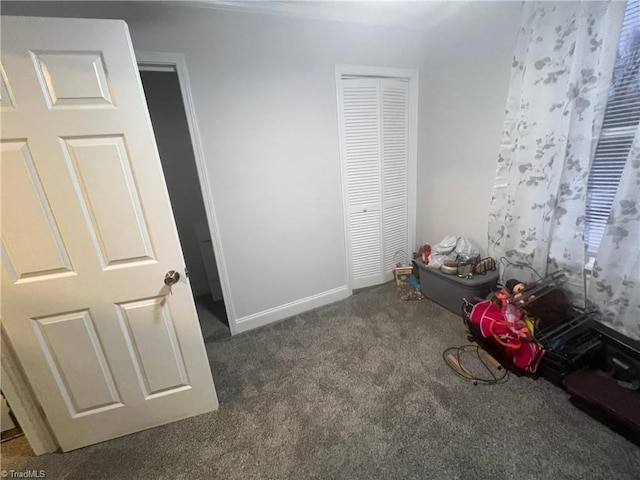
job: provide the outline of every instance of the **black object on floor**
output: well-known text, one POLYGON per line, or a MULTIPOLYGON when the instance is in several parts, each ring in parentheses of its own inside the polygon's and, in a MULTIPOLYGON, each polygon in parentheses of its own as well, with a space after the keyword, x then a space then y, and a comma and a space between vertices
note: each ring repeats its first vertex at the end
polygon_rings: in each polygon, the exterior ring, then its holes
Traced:
POLYGON ((637 443, 640 439, 640 393, 620 386, 616 380, 602 372, 594 371, 577 371, 569 374, 564 380, 564 384, 575 403, 579 406, 588 405, 587 411, 596 413, 598 418, 637 443))
POLYGON ((545 352, 538 369, 539 375, 561 387, 564 379, 569 373, 589 366, 593 359, 598 355, 602 348, 602 343, 598 335, 594 333, 590 326, 595 317, 594 313, 575 312, 572 318, 556 322, 552 329, 548 329, 536 335, 536 339, 544 346, 545 352))

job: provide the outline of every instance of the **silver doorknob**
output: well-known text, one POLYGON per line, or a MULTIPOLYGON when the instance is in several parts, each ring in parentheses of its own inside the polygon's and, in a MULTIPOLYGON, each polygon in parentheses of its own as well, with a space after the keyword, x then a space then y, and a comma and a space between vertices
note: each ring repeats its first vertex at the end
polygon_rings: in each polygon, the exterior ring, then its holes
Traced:
POLYGON ((164 282, 166 286, 171 286, 175 284, 179 281, 180 275, 177 271, 173 270, 169 270, 166 274, 164 278, 164 282))

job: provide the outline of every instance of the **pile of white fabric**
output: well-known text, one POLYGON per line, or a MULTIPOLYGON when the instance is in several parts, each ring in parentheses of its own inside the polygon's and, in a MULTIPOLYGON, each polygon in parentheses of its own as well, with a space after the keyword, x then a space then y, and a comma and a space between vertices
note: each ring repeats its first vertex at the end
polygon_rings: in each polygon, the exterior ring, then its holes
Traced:
POLYGON ((449 260, 465 262, 472 259, 480 257, 481 249, 474 241, 461 236, 448 235, 432 248, 432 252, 429 258, 429 262, 428 266, 437 269, 442 265, 445 260, 449 260))

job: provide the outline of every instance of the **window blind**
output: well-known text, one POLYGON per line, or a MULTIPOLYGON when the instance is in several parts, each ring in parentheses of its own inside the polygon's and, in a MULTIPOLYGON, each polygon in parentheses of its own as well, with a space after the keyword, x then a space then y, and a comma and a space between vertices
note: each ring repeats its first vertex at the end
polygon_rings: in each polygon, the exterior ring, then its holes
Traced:
POLYGON ((588 182, 585 224, 585 239, 588 253, 592 255, 596 254, 605 231, 607 222, 626 161, 640 121, 640 0, 629 0, 626 7, 611 84, 609 90, 602 130, 597 146, 588 182))

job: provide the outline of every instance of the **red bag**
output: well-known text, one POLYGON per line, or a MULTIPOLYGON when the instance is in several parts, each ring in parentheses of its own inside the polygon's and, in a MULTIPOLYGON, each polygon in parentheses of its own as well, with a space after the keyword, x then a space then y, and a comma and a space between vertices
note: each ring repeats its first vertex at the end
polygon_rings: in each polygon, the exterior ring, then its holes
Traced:
POLYGON ((528 328, 516 328, 516 325, 506 320, 500 307, 487 300, 474 305, 470 315, 470 320, 479 325, 480 330, 483 337, 487 338, 491 337, 506 350, 507 355, 513 358, 514 364, 519 367, 535 372, 538 364, 544 353, 544 349, 534 342, 530 340, 530 333, 528 328))

